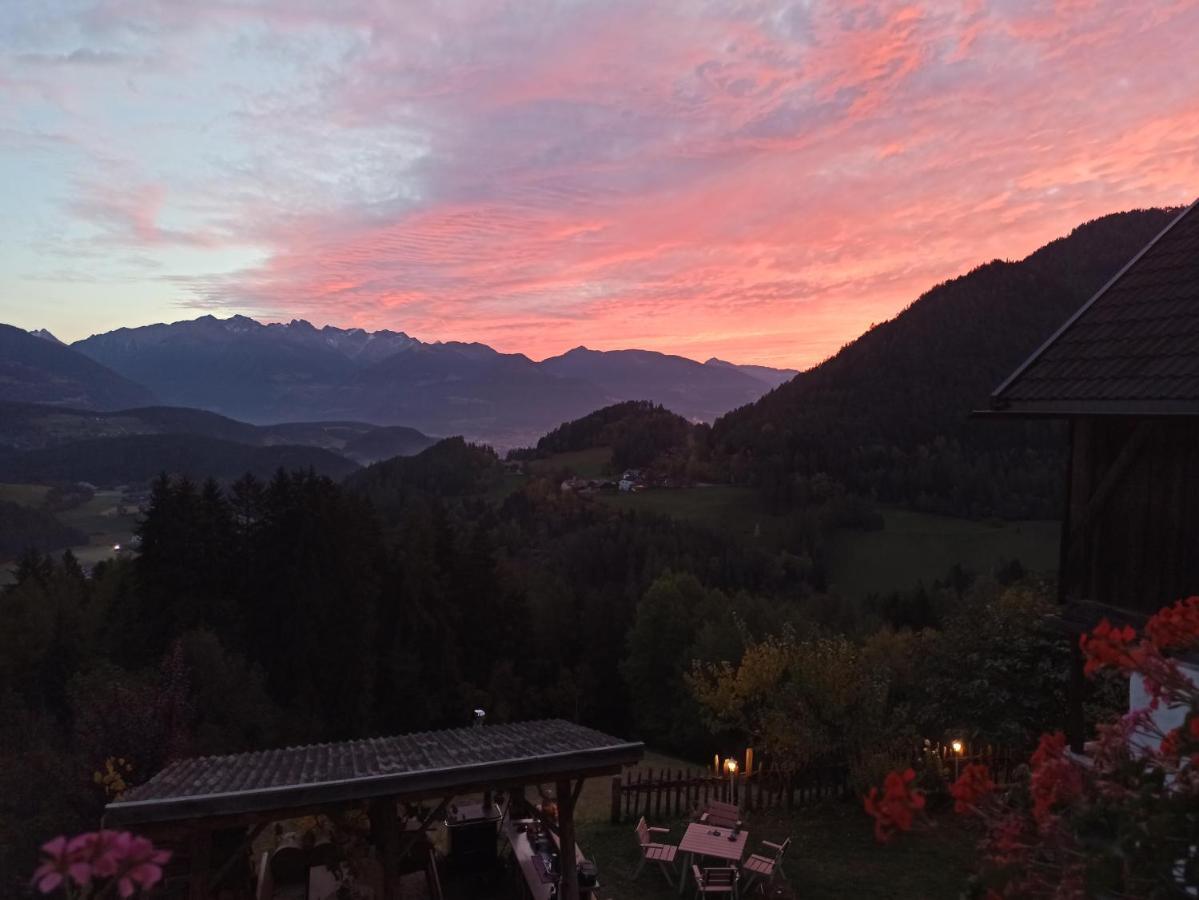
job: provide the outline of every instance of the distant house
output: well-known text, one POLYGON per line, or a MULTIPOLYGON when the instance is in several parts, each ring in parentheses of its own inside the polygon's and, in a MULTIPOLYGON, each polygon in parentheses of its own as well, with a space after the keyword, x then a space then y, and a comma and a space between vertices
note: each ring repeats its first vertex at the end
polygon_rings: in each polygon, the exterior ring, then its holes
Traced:
MULTIPOLYGON (((1060 597, 1064 620, 1073 633, 1092 627, 1100 618, 1137 625, 1160 607, 1199 591, 1199 201, 1185 210, 1081 308, 992 394, 991 415, 1067 419, 1070 426, 1070 460, 1059 568, 1060 597)), ((1076 641, 1070 738, 1079 750, 1083 732, 1081 697, 1085 688, 1076 641)))

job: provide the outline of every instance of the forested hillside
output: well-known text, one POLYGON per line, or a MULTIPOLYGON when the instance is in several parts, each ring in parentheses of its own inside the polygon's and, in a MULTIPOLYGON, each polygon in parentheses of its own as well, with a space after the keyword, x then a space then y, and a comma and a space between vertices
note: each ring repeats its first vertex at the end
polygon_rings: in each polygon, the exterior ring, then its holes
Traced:
POLYGON ((1060 516, 1064 439, 1063 427, 1053 423, 983 421, 969 417, 972 410, 986 409, 991 391, 1097 289, 1169 222, 1170 212, 1148 209, 1108 216, 1083 225, 1019 262, 991 262, 929 291, 894 319, 873 328, 825 362, 714 423, 712 445, 734 482, 757 485, 772 508, 785 508, 804 501, 807 480, 821 472, 878 501, 956 515, 1049 518, 1060 516))
POLYGON ((46 403, 105 410, 151 403, 155 399, 150 391, 71 348, 12 326, 0 323, 0 401, 46 403))
POLYGON ((0 560, 11 559, 16 555, 32 549, 44 552, 57 550, 86 542, 86 536, 78 531, 59 522, 50 512, 5 500, 0 500, 0 560))
POLYGON ((515 451, 510 455, 517 459, 544 458, 553 454, 574 452, 599 447, 611 447, 613 470, 646 466, 673 452, 687 449, 699 429, 682 417, 661 406, 648 401, 628 401, 609 406, 576 420, 562 424, 540 439, 535 448, 515 451))
POLYGON ((356 464, 329 451, 318 448, 289 445, 258 447, 194 435, 135 435, 80 441, 41 449, 0 454, 0 482, 50 484, 60 482, 83 481, 106 487, 147 482, 162 472, 229 481, 249 472, 263 478, 278 469, 312 469, 318 473, 340 478, 355 470, 356 464))

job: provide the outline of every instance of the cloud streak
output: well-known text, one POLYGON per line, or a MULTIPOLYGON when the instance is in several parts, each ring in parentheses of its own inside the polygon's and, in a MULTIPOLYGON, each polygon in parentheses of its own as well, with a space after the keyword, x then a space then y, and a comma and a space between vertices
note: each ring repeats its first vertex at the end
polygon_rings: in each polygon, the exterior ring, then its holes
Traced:
MULTIPOLYGON (((46 186, 39 209, 68 223, 58 248, 116 248, 158 260, 161 271, 110 261, 96 279, 108 293, 121 277, 160 298, 134 314, 162 318, 179 306, 403 330, 428 339, 470 339, 542 356, 576 345, 635 346, 796 366, 813 364, 935 283, 991 258, 1020 256, 1087 218, 1122 208, 1186 202, 1199 192, 1199 64, 1189 36, 1199 33, 1199 2, 1165 2, 1146 9, 1114 0, 944 3, 571 2, 404 4, 205 0, 184 4, 107 1, 54 8, 41 19, 11 22, 0 68, 0 90, 14 101, 0 116, 0 162, 13 178, 32 160, 46 186), (36 134, 60 134, 67 150, 33 144, 36 134)), ((62 266, 31 248, 16 262, 31 285, 62 266)), ((71 309, 86 328, 54 320, 56 333, 92 331, 88 303, 71 309)), ((33 226, 14 237, 41 248, 33 226)))

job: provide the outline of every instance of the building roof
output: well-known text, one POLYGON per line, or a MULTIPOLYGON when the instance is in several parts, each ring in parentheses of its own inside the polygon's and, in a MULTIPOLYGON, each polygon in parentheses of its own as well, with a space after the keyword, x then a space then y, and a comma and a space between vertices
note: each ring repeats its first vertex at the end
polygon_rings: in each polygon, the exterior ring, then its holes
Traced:
POLYGON ((1178 216, 1055 333, 993 393, 991 407, 995 412, 1066 416, 1081 415, 1199 415, 1199 204, 1198 200, 1178 216))
POLYGON ((294 747, 220 756, 176 760, 145 783, 128 790, 121 799, 106 806, 105 823, 107 827, 303 808, 383 797, 417 797, 553 780, 555 776, 597 774, 640 761, 644 744, 629 742, 559 719, 414 733, 405 735, 294 747))

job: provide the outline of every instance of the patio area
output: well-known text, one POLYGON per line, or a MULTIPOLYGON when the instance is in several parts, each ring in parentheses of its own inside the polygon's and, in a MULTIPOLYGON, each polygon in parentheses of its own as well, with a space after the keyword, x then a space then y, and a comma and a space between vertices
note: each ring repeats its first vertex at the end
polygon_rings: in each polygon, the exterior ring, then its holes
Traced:
POLYGON ((433 897, 521 897, 572 900, 594 896, 598 871, 576 841, 574 811, 587 779, 614 775, 641 759, 644 747, 560 719, 465 728, 223 756, 179 760, 105 808, 104 828, 131 828, 175 852, 164 886, 165 896, 238 900, 433 897))

